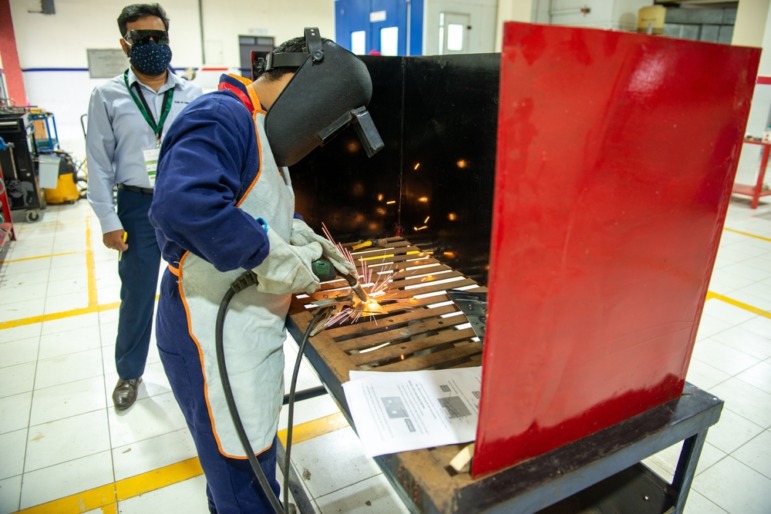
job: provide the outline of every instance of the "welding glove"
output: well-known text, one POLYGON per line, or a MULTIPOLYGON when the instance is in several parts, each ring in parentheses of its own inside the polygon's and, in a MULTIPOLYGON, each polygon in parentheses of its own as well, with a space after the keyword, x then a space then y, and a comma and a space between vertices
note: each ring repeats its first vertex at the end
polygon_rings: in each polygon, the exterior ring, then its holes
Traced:
POLYGON ((315 242, 300 246, 290 245, 272 230, 265 225, 269 242, 269 253, 262 263, 252 269, 258 277, 257 290, 264 293, 281 294, 287 294, 303 292, 312 293, 320 287, 320 279, 312 272, 312 262, 322 256, 322 246, 315 242))
POLYGON ((324 237, 315 233, 302 219, 294 218, 292 224, 292 230, 290 238, 291 245, 303 246, 315 242, 320 244, 323 250, 323 256, 328 259, 339 273, 350 276, 357 277, 357 271, 355 266, 347 260, 334 244, 324 237))

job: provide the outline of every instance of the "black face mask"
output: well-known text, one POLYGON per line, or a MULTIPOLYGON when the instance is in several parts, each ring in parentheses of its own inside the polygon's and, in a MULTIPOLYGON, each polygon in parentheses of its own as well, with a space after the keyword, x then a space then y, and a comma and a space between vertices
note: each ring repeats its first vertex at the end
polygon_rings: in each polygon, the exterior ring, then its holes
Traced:
POLYGON ((155 76, 162 74, 169 66, 172 56, 171 48, 166 44, 160 44, 150 40, 150 41, 134 44, 129 51, 129 58, 132 65, 136 70, 146 75, 155 76))

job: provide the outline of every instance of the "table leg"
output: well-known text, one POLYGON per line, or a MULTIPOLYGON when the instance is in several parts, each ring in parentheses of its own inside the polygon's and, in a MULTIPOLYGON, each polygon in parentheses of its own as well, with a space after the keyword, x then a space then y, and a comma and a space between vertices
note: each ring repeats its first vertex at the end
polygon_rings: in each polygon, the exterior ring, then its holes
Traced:
POLYGON ((683 514, 687 498, 703 446, 707 433, 707 429, 699 433, 684 440, 674 477, 673 479, 672 486, 676 492, 676 498, 674 514, 683 514))

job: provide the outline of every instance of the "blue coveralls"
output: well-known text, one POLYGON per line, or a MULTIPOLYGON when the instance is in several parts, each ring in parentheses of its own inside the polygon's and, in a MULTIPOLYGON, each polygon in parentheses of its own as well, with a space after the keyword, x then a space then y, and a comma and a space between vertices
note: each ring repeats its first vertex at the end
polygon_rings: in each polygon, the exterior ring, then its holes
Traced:
MULTIPOLYGON (((241 77, 222 76, 220 91, 202 96, 189 105, 170 130, 163 144, 150 215, 164 259, 170 264, 162 278, 156 325, 156 335, 160 356, 173 391, 191 430, 206 478, 210 510, 219 514, 273 512, 258 484, 233 428, 224 400, 214 352, 213 330, 220 301, 233 279, 264 261, 269 249, 264 229, 254 218, 261 217, 288 242, 294 213, 294 196, 288 170, 276 166, 263 130, 264 112, 252 88, 241 77)), ((275 439, 283 394, 283 360, 284 324, 291 296, 260 293, 254 288, 248 288, 233 298, 224 329, 225 355, 236 402, 253 447, 276 494, 280 492, 275 476, 275 439)))

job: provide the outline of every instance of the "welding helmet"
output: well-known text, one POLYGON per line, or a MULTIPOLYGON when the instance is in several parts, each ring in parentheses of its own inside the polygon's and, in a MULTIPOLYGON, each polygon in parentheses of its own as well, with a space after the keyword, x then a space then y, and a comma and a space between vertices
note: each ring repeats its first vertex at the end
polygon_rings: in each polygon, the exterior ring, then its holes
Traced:
POLYGON ((266 135, 277 164, 281 166, 292 166, 316 148, 324 144, 342 129, 353 122, 365 150, 370 157, 384 146, 365 106, 369 103, 372 93, 372 82, 365 64, 352 53, 329 40, 322 41, 317 28, 305 28, 306 52, 271 53, 253 64, 253 73, 257 75, 279 67, 296 68, 295 74, 270 108, 265 119, 266 135))

